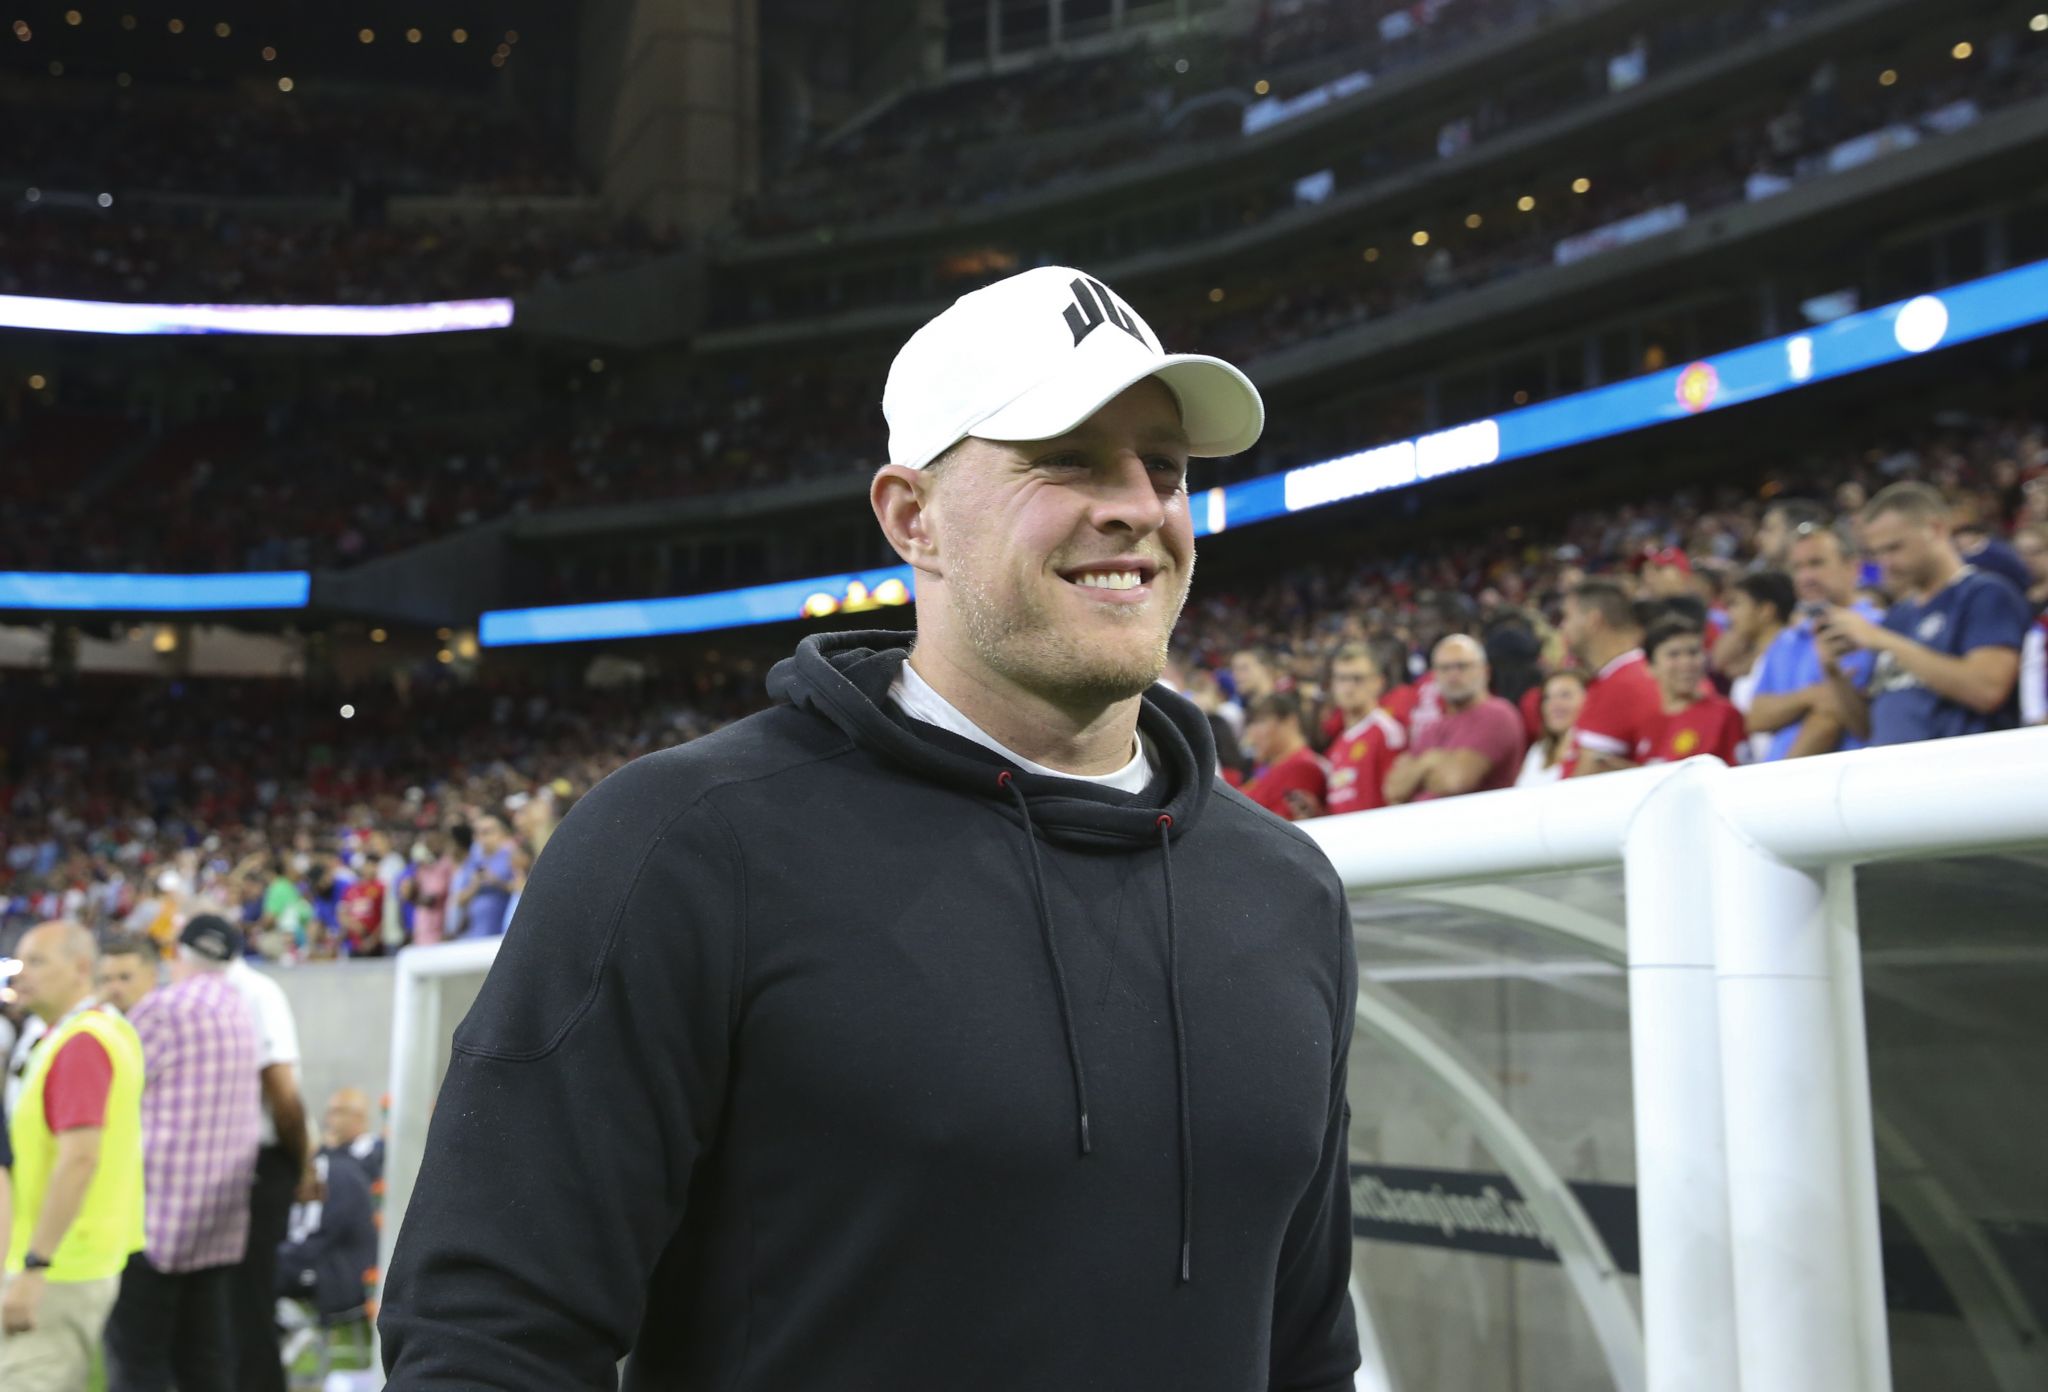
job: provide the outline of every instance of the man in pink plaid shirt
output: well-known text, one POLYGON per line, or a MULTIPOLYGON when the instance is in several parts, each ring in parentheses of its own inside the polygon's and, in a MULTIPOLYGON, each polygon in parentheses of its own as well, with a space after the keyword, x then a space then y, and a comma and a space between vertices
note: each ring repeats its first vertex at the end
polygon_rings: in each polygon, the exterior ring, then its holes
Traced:
POLYGON ((232 1271, 244 1256, 250 1224, 249 1194, 255 1171, 261 1112, 256 1025, 252 1013, 224 973, 241 951, 240 932, 218 916, 200 915, 185 926, 171 971, 172 985, 147 992, 127 1013, 145 1050, 146 1077, 142 1103, 146 1205, 146 1250, 131 1257, 105 1335, 109 1392, 162 1392, 173 1384, 182 1389, 226 1388, 233 1384, 232 1271))

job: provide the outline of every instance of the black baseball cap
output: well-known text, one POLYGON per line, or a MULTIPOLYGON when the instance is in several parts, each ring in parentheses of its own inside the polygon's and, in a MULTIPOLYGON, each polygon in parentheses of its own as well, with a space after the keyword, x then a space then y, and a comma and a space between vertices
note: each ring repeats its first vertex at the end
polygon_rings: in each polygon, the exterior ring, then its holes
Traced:
POLYGON ((242 933, 224 918, 214 914, 199 914, 189 920, 180 932, 179 943, 199 956, 224 965, 243 955, 244 941, 242 933))

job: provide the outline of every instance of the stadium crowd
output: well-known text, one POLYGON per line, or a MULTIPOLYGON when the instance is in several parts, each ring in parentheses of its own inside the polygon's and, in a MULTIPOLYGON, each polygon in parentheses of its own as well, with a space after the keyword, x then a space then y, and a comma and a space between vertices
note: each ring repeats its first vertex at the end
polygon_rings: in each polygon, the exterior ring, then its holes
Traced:
MULTIPOLYGON (((419 190, 510 195, 574 193, 568 161, 515 124, 453 110, 418 116, 402 97, 366 116, 357 102, 246 101, 201 93, 173 106, 124 97, 104 121, 99 103, 29 103, 20 93, 0 105, 21 112, 23 139, 1 165, 26 191, 0 211, 0 293, 200 302, 391 302, 498 295, 629 264, 679 245, 669 231, 589 213, 542 217, 518 213, 386 223, 382 196, 419 190), (152 199, 149 189, 191 194, 324 194, 350 198, 346 217, 203 198, 152 199), (183 119, 188 106, 215 126, 183 119)), ((1790 104, 1693 151, 1666 150, 1595 180, 1590 196, 1541 200, 1532 215, 1494 217, 1475 237, 1440 228, 1427 255, 1398 254, 1371 268, 1317 261, 1229 305, 1216 329, 1230 344, 1271 348, 1549 261, 1559 239, 1675 202, 1698 214, 1822 169, 1830 145, 1903 123, 1956 129, 1958 101, 1973 103, 1968 118, 2041 91, 2039 47, 2003 34, 1942 82, 1867 90, 1824 62, 1790 104)), ((1103 72, 1134 64, 1181 82, 1165 50, 1140 49, 1118 57, 1056 62, 915 95, 807 170, 782 177, 741 213, 751 232, 877 221, 924 205, 961 207, 992 196, 972 181, 996 177, 1012 191, 1046 187, 1094 168, 1103 151, 1156 160, 1162 132, 1112 119, 1116 101, 1139 98, 1182 135, 1205 125, 1174 113, 1242 109, 1176 101, 1168 88, 1104 80, 1103 72), (1098 151, 1053 138, 1039 155, 1014 148, 1017 129, 1058 138, 1068 127, 1104 133, 1098 151), (871 145, 901 170, 887 178, 863 154, 871 145)), ((1506 84, 1439 129, 1380 141, 1324 170, 1288 169, 1254 195, 1147 230, 1147 249, 1271 219, 1456 154, 1722 50, 1731 39, 1785 23, 1826 0, 1755 0, 1736 11, 1666 16, 1569 83, 1506 84)), ((1313 37, 1215 45, 1195 71, 1269 66, 1243 54, 1369 39, 1369 54, 1398 66, 1540 16, 1547 0, 1472 0, 1462 5, 1393 7, 1415 18, 1391 40, 1337 6, 1268 7, 1259 34, 1313 37)), ((715 297, 721 322, 746 323, 845 310, 892 289, 831 282, 774 286, 753 276, 715 297)), ((1028 245, 1012 249, 1024 264, 1100 260, 1102 248, 1028 245)), ((950 274, 945 290, 973 289, 976 273, 950 274)), ((1324 54, 1314 71, 1352 61, 1324 54)), ((1261 80, 1281 100, 1286 79, 1261 80)))
MULTIPOLYGON (((1528 187, 1503 188, 1475 225, 1426 228, 1426 246, 1385 245, 1361 265, 1360 247, 1374 240, 1407 241, 1415 228, 1360 225, 1338 251, 1294 259, 1254 295, 1233 300, 1221 311, 1186 318, 1232 350, 1270 348, 1557 261, 1559 243, 1655 209, 1681 205, 1689 217, 1783 193, 1795 185, 1973 125, 1986 114, 2048 91, 2048 46, 2004 33, 1981 53, 1917 82, 1852 82, 1842 63, 1830 57, 1784 88, 1782 101, 1759 100, 1710 127, 1645 148, 1624 140, 1589 164, 1585 188, 1547 190, 1520 207, 1528 187)), ((1302 209, 1415 172, 1566 110, 1620 97, 1606 68, 1596 66, 1567 97, 1551 86, 1488 92, 1465 116, 1432 130, 1390 135, 1322 170, 1281 167, 1266 185, 1228 203, 1147 225, 1142 247, 1148 252, 1302 214, 1302 209)), ((716 304, 722 321, 737 324, 843 312, 902 297, 900 286, 884 278, 830 279, 778 284, 754 276, 728 286, 716 304)), ((1112 255, 1086 234, 1063 241, 1009 241, 997 230, 990 240, 1007 254, 946 264, 943 289, 961 293, 1021 265, 1089 263, 1112 255)), ((1646 43, 1642 62, 1649 71, 1723 51, 1728 34, 1699 19, 1672 19, 1684 42, 1646 43)), ((1031 161, 1008 159, 983 163, 1013 171, 1031 161)))
MULTIPOLYGON (((2041 721, 2048 706, 2041 613, 2048 604, 2048 426, 2017 418, 1951 429, 1772 476, 1761 489, 1682 493, 1549 519, 1424 551, 1294 569, 1261 589, 1195 596, 1183 617, 1168 680, 1211 714, 1227 775, 1284 816, 1343 811, 1705 751, 1737 761, 2041 721), (1979 643, 2009 654, 1959 685, 1890 651, 1870 626, 1888 613, 1891 627, 1916 642, 1979 643), (1941 569, 1950 534, 1974 567, 1960 580, 1941 569)), ((35 680, 0 683, 7 710, 0 887, 14 925, 60 915, 166 939, 196 903, 217 905, 262 956, 290 960, 381 954, 403 943, 503 931, 528 866, 569 804, 622 761, 712 730, 763 705, 767 660, 730 653, 693 661, 679 679, 608 666, 605 686, 531 677, 460 683, 443 671, 410 672, 386 689, 314 693, 290 683, 84 681, 58 702, 35 680)))
MULTIPOLYGON (((817 142, 796 167, 739 210, 737 231, 759 238, 811 231, 822 225, 861 224, 989 204, 1158 157, 1163 149, 1218 151, 1264 124, 1262 113, 1336 82, 1346 94, 1428 62, 1449 57, 1495 34, 1529 29, 1555 8, 1558 0, 1432 0, 1360 5, 1324 0, 1262 4, 1248 34, 1167 37, 1102 56, 1039 63, 1008 74, 980 76, 910 92, 873 119, 842 135, 817 142)), ((1718 27, 1721 36, 1784 20, 1825 0, 1760 0, 1718 27)), ((1654 34, 1659 57, 1690 55, 1699 36, 1725 22, 1711 17, 1693 21, 1660 20, 1654 34)))
POLYGON ((137 449, 136 409, 111 400, 97 409, 37 411, 0 446, 0 545, 20 568, 222 570, 348 566, 508 514, 574 506, 645 501, 783 484, 848 471, 847 425, 875 407, 844 379, 826 372, 789 371, 772 380, 707 370, 650 400, 602 396, 596 377, 586 409, 574 410, 562 399, 464 398, 438 378, 422 388, 397 373, 356 377, 340 373, 260 416, 232 386, 211 394, 209 409, 187 424, 166 426, 137 449), (103 468, 109 456, 125 462, 111 475, 103 468))
MULTIPOLYGON (((79 413, 75 439, 50 426, 13 441, 2 467, 21 484, 0 495, 0 533, 21 565, 46 569, 343 567, 497 516, 564 506, 692 495, 816 478, 848 467, 847 425, 872 409, 880 385, 822 359, 771 377, 709 363, 655 395, 595 391, 576 409, 429 410, 394 384, 324 386, 259 422, 232 416, 165 427, 143 464, 160 476, 151 490, 107 488, 59 529, 45 526, 54 479, 97 478, 92 441, 122 436, 108 424, 124 407, 79 413)), ((1833 63, 1812 71, 1795 101, 1718 141, 1719 157, 1600 181, 1588 191, 1437 235, 1428 248, 1393 246, 1363 262, 1354 250, 1302 258, 1282 272, 1223 290, 1220 303, 1155 308, 1152 318, 1170 342, 1247 360, 1554 263, 1565 240, 1653 209, 1683 205, 1693 218, 1728 201, 1764 196, 1831 169, 1830 152, 1863 131, 1912 129, 1922 140, 1964 127, 1996 107, 2048 90, 2048 47, 1994 49, 1940 82, 1845 92, 1833 63)), ((64 281, 58 263, 86 265, 92 278, 69 288, 124 297, 279 298, 463 296, 631 262, 660 244, 626 228, 592 224, 581 244, 553 225, 527 221, 496 240, 468 228, 347 228, 337 224, 194 224, 195 249, 87 211, 0 220, 0 292, 64 281)), ((1304 462, 1366 439, 1410 434, 1422 424, 1399 413, 1382 420, 1283 424, 1255 451, 1228 464, 1232 478, 1304 462)))
POLYGON ((639 263, 676 245, 673 238, 595 210, 562 218, 507 211, 474 218, 363 222, 241 210, 223 204, 148 206, 117 199, 110 208, 74 203, 62 206, 38 191, 37 202, 18 202, 0 214, 0 293, 160 303, 382 304, 512 295, 549 283, 639 263))
POLYGON ((38 82, 0 85, 0 121, 10 136, 0 152, 0 185, 17 183, 54 191, 152 191, 268 198, 342 195, 364 191, 397 194, 560 195, 579 192, 580 183, 567 145, 489 103, 387 87, 319 85, 290 94, 245 85, 231 90, 140 85, 111 96, 103 89, 38 82))
POLYGON ((1210 351, 1226 355, 1275 351, 1574 258, 1573 241, 1664 209, 1682 209, 1683 222, 1779 193, 1837 171, 1836 151, 1875 132, 1888 132, 1898 148, 1965 129, 1994 110, 2048 93, 2048 45, 2021 56, 2015 47, 1979 72, 1961 73, 1909 93, 1896 87, 1844 92, 1832 61, 1815 70, 1801 95, 1762 120, 1736 127, 1696 156, 1674 150, 1659 151, 1653 165, 1615 170, 1572 197, 1537 199, 1532 211, 1481 216, 1480 226, 1431 232, 1427 247, 1378 246, 1362 268, 1358 249, 1300 260, 1246 294, 1225 296, 1221 310, 1185 318, 1169 333, 1194 335, 1210 351))
POLYGON ((491 104, 386 87, 331 86, 290 95, 247 86, 231 90, 145 84, 112 96, 98 87, 17 81, 0 85, 0 123, 8 132, 0 165, 0 293, 161 302, 384 303, 501 295, 642 260, 674 245, 674 239, 590 206, 582 212, 491 211, 491 200, 562 199, 584 192, 567 146, 491 104), (421 194, 481 199, 485 214, 469 218, 387 219, 387 200, 421 194))

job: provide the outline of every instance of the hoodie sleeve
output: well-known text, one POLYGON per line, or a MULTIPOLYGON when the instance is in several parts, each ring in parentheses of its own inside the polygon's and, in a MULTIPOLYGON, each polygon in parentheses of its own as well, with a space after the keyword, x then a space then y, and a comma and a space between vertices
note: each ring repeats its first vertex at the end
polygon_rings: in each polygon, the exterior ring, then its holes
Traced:
POLYGON ((650 1274, 680 1224, 693 1171, 711 1145, 724 1098, 744 945, 745 906, 739 847, 723 819, 702 800, 683 806, 658 754, 613 774, 571 811, 535 865, 516 917, 476 1004, 456 1032, 450 1066, 437 1099, 422 1168, 401 1227, 379 1324, 390 1392, 559 1392, 617 1387, 616 1367, 640 1328, 650 1274))
POLYGON ((1355 1318, 1349 1299, 1353 1236, 1348 1163, 1349 1108, 1347 1098, 1348 1061, 1355 1017, 1356 967, 1353 935, 1346 902, 1338 898, 1337 1014, 1327 1117, 1321 1161, 1290 1222, 1283 1244, 1276 1287, 1270 1392, 1350 1392, 1360 1359, 1355 1318))

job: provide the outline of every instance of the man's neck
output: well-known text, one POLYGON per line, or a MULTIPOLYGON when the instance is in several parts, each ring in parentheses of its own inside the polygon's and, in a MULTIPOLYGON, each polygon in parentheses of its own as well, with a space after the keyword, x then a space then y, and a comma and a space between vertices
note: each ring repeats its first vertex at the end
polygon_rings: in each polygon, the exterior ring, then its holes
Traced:
POLYGON ((1675 695, 1667 688, 1661 692, 1663 712, 1667 715, 1678 715, 1690 708, 1699 698, 1696 690, 1675 695))
POLYGON ((1918 588, 1913 597, 1916 601, 1923 602, 1932 598, 1953 583, 1966 567, 1966 563, 1956 551, 1951 550, 1941 558, 1929 576, 1926 584, 1918 588))
POLYGON ((1137 716, 1143 697, 1133 696, 1104 707, 1069 708, 990 673, 968 669, 925 645, 915 646, 908 664, 928 685, 983 732, 1024 759, 1070 775, 1097 776, 1118 772, 1133 758, 1137 716))
POLYGON ((1585 656, 1587 661, 1596 673, 1603 670, 1616 660, 1639 647, 1638 637, 1632 635, 1603 635, 1596 641, 1588 644, 1589 650, 1585 656))
POLYGON ((59 1002, 51 1002, 37 1007, 34 1012, 42 1019, 47 1026, 54 1026, 83 1004, 91 1000, 92 994, 89 989, 70 996, 59 1002))
POLYGON ((1472 708, 1477 703, 1480 694, 1475 692, 1457 701, 1446 696, 1443 701, 1443 709, 1446 714, 1460 714, 1472 708))
POLYGON ((1369 717, 1377 707, 1376 703, 1355 709, 1339 708, 1340 718, 1343 722, 1343 728, 1349 730, 1369 717))

